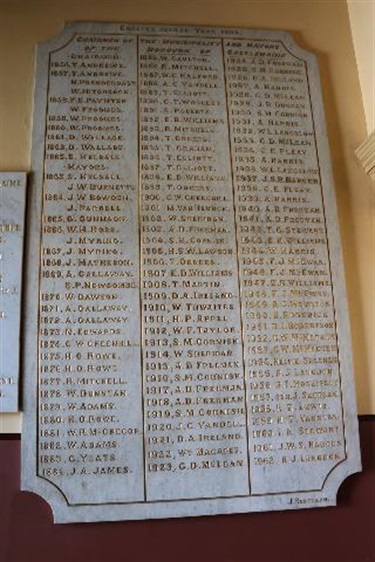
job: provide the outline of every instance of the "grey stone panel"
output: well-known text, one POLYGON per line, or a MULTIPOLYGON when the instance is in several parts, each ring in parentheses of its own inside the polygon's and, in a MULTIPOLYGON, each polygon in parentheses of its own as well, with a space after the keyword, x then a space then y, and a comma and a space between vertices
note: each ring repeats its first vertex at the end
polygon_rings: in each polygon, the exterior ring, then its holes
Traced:
POLYGON ((20 345, 22 278, 25 209, 26 191, 26 172, 0 172, 0 304, 0 412, 17 412, 19 408, 20 345))
POLYGON ((315 507, 335 505, 337 488, 348 475, 360 469, 360 463, 348 319, 337 218, 317 66, 314 55, 300 49, 288 33, 216 28, 70 23, 59 38, 39 47, 34 111, 33 176, 27 294, 25 415, 23 449, 23 488, 39 493, 52 505, 56 522, 138 519, 315 507))

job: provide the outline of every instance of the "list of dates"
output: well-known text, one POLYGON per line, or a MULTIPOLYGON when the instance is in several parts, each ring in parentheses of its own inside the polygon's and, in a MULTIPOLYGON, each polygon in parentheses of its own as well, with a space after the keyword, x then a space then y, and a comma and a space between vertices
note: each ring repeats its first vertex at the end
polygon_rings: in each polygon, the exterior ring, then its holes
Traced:
POLYGON ((346 457, 335 313, 324 203, 307 63, 284 46, 283 41, 202 34, 122 32, 75 33, 63 47, 49 52, 44 144, 39 272, 37 474, 62 491, 69 504, 138 503, 260 496, 320 490, 328 473, 346 457))

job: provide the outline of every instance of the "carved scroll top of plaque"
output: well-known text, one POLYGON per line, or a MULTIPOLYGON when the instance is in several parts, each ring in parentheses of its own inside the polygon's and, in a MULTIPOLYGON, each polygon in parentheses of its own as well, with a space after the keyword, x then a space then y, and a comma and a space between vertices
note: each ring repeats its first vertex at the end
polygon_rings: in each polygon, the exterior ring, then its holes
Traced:
POLYGON ((360 468, 348 322, 335 205, 317 69, 314 56, 298 48, 287 33, 192 27, 139 26, 119 24, 70 24, 59 38, 39 48, 35 103, 31 235, 28 269, 26 354, 27 366, 23 486, 47 498, 57 522, 155 518, 315 507, 334 504, 341 481, 360 468))

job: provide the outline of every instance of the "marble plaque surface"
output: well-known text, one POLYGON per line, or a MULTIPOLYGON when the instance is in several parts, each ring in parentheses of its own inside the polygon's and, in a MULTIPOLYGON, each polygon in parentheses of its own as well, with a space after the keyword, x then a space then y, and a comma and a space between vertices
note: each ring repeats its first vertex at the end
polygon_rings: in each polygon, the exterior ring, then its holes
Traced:
POLYGON ((32 205, 28 262, 25 408, 23 439, 23 488, 38 493, 51 504, 56 522, 122 520, 334 506, 338 487, 349 474, 361 470, 348 320, 336 211, 317 65, 314 55, 299 48, 288 33, 197 27, 70 23, 58 38, 39 47, 34 112, 32 205))
POLYGON ((0 412, 17 412, 19 403, 20 340, 22 273, 24 233, 25 204, 26 196, 26 173, 20 172, 0 172, 0 412))

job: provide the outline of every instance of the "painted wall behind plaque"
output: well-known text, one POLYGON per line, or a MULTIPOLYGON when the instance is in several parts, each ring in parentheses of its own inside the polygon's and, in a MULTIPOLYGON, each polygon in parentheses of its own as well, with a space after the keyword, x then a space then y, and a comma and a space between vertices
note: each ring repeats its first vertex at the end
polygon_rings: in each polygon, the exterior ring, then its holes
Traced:
MULTIPOLYGON (((302 1, 204 0, 196 1, 178 0, 106 1, 46 2, 38 0, 3 0, 1 4, 1 116, 0 131, 1 169, 29 171, 35 44, 57 36, 66 21, 112 21, 148 23, 179 23, 271 29, 282 29, 292 31, 301 46, 317 53, 319 58, 337 198, 351 319, 356 384, 359 414, 375 413, 373 343, 374 339, 373 258, 374 252, 372 231, 374 207, 371 183, 354 157, 354 150, 366 136, 366 124, 351 34, 346 0, 331 2, 302 1)), ((20 430, 20 416, 15 413, 1 416, 0 429, 4 432, 16 432, 20 430)))
POLYGON ((359 2, 355 0, 347 0, 351 27, 356 58, 358 69, 365 112, 368 134, 375 130, 375 105, 374 101, 375 97, 375 3, 371 0, 367 0, 359 2))

